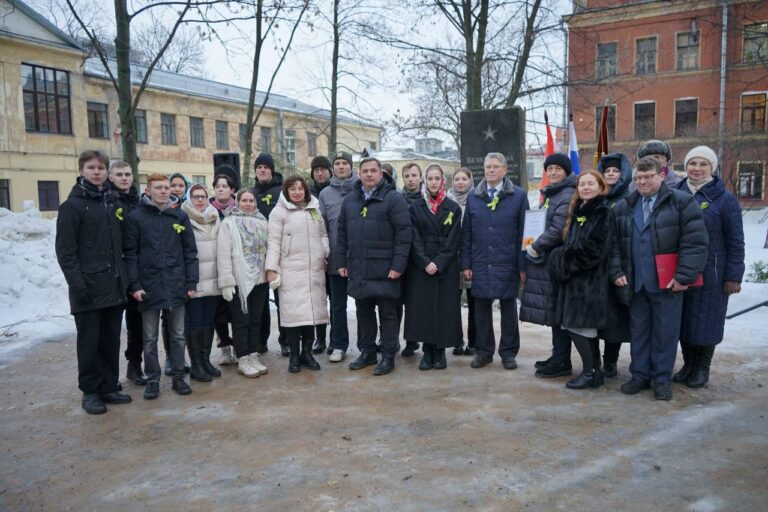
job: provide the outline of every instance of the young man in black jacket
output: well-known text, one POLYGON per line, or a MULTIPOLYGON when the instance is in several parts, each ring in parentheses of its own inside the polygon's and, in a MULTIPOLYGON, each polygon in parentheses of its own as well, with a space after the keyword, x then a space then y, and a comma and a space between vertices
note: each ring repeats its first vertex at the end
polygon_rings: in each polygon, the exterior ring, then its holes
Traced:
MULTIPOLYGON (((128 299, 125 311, 125 319, 127 334, 127 346, 124 354, 128 363, 126 373, 126 379, 131 381, 140 386, 146 385, 146 380, 142 368, 143 339, 141 315, 138 308, 138 303, 131 295, 127 295, 128 299)), ((138 206, 139 200, 137 189, 133 186, 134 180, 132 170, 129 164, 122 160, 112 161, 109 170, 109 179, 117 194, 117 210, 116 214, 122 226, 126 217, 138 206)))
POLYGON ((56 252, 58 261, 69 287, 69 299, 77 330, 78 383, 83 394, 82 407, 88 414, 101 414, 107 411, 105 403, 126 403, 131 401, 131 397, 118 391, 120 336, 123 309, 126 302, 127 279, 122 257, 121 231, 116 197, 107 180, 107 155, 97 151, 85 151, 80 156, 78 164, 80 175, 68 198, 60 207, 57 221, 56 252))
POLYGON ((166 176, 156 174, 148 176, 146 193, 142 196, 139 208, 133 211, 126 220, 124 251, 129 280, 129 290, 138 302, 142 317, 143 327, 145 368, 148 382, 144 395, 145 400, 158 397, 161 372, 158 356, 157 343, 161 310, 166 312, 171 340, 170 345, 172 373, 172 388, 180 395, 191 394, 191 389, 184 379, 185 323, 185 304, 187 299, 194 296, 199 276, 196 243, 188 216, 181 210, 179 199, 170 194, 170 182, 166 176))

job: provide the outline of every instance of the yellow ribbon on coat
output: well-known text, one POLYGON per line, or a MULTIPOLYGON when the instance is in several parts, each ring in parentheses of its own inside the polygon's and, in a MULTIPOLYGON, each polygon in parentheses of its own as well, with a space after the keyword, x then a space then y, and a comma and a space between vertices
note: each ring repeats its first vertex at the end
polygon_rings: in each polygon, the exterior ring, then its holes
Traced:
POLYGON ((181 234, 185 229, 185 226, 176 223, 172 225, 173 229, 175 230, 177 234, 181 234))

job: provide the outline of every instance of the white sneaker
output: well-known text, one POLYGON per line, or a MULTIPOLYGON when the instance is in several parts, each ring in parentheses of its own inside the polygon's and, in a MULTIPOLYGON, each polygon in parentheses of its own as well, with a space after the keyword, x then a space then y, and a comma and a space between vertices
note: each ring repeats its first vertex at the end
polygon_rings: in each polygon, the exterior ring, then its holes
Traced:
POLYGON ((238 363, 238 372, 244 376, 250 378, 256 378, 260 376, 259 370, 252 365, 251 360, 251 356, 249 355, 239 359, 237 365, 238 363))
POLYGON ((220 348, 221 352, 220 358, 218 364, 222 366, 229 365, 233 365, 238 363, 238 359, 234 356, 233 347, 231 346, 225 346, 220 348))
POLYGON ((253 353, 249 355, 249 361, 252 367, 258 371, 260 375, 267 374, 268 372, 268 368, 262 364, 257 353, 253 353))
POLYGON ((330 363, 331 362, 341 362, 346 356, 345 351, 338 349, 334 349, 332 353, 329 358, 330 363))

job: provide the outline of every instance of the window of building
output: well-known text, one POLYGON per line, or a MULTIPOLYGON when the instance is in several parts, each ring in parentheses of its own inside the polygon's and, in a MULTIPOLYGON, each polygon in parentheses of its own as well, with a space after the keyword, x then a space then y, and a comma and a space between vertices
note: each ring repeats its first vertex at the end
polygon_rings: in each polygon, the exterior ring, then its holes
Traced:
POLYGON ((139 184, 142 188, 145 187, 146 187, 148 175, 146 174, 140 174, 139 177, 139 184))
POLYGON ((229 149, 228 132, 228 123, 225 121, 221 121, 217 120, 215 124, 216 136, 216 145, 217 149, 229 149))
POLYGON ((247 124, 243 123, 239 123, 239 146, 241 154, 246 152, 247 124))
POLYGON ((206 184, 206 176, 204 175, 194 175, 193 174, 192 179, 193 184, 199 184, 205 186, 206 184))
MULTIPOLYGON (((607 110, 607 119, 606 123, 608 140, 615 140, 616 123, 615 125, 616 117, 616 105, 612 106, 609 106, 607 110)), ((595 108, 596 129, 595 134, 596 138, 599 137, 599 134, 602 123, 602 117, 603 107, 599 106, 595 108)))
POLYGON ((616 41, 611 43, 599 43, 597 46, 597 62, 596 75, 597 79, 613 76, 617 74, 617 45, 616 41))
POLYGON ((377 150, 377 142, 375 141, 369 141, 369 145, 370 149, 375 150, 373 151, 377 150))
POLYGON ((309 156, 317 156, 317 133, 307 132, 307 150, 309 156))
POLYGON ((176 116, 173 114, 169 114, 161 113, 161 143, 164 145, 176 145, 176 116))
POLYGON ((755 63, 768 61, 768 22, 753 24, 744 26, 743 60, 746 63, 755 63))
POLYGON ((39 211, 56 211, 59 207, 59 185, 58 181, 37 181, 38 195, 39 211))
POLYGON ((636 74, 647 74, 656 72, 656 59, 657 37, 650 37, 636 40, 636 74))
POLYGON ((136 139, 137 143, 147 143, 148 141, 147 121, 146 116, 146 111, 144 110, 136 109, 134 115, 135 119, 136 131, 136 139))
POLYGON ((271 153, 272 149, 272 132, 271 128, 267 127, 260 127, 260 149, 262 152, 271 153))
POLYGON ((742 96, 742 105, 741 130, 746 133, 753 132, 761 132, 765 131, 766 115, 766 93, 760 93, 758 94, 747 94, 742 96))
POLYGON ((23 99, 26 131, 31 132, 55 133, 72 134, 70 106, 69 74, 65 71, 22 63, 21 71, 23 99))
POLYGON ((196 117, 189 117, 190 127, 190 143, 191 147, 197 147, 201 148, 205 146, 204 139, 204 122, 202 118, 196 117))
POLYGON ((108 104, 106 104, 91 102, 87 102, 88 124, 90 138, 105 139, 109 138, 108 104))
POLYGON ((740 198, 749 199, 763 199, 764 174, 765 162, 758 161, 754 162, 738 162, 738 194, 740 198))
POLYGON ((676 45, 677 53, 677 71, 699 69, 699 31, 695 32, 687 32, 677 34, 677 41, 676 45))
POLYGON ((0 179, 0 207, 5 208, 11 210, 10 193, 10 179, 0 179))
POLYGON ((634 109, 635 139, 647 139, 655 137, 655 102, 644 102, 634 104, 634 109))
POLYGON ((294 170, 296 166, 296 131, 292 129, 286 129, 285 132, 285 144, 286 162, 290 170, 294 170))
POLYGON ((675 137, 685 137, 695 135, 697 131, 697 123, 698 99, 684 99, 675 101, 675 137))

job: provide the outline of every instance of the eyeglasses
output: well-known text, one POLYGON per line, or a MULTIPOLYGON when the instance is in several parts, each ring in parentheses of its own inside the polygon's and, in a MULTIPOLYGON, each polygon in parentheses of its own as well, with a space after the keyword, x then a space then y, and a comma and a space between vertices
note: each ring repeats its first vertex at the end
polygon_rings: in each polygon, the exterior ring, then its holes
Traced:
POLYGON ((204 195, 194 195, 190 197, 194 200, 206 200, 208 196, 204 195))

